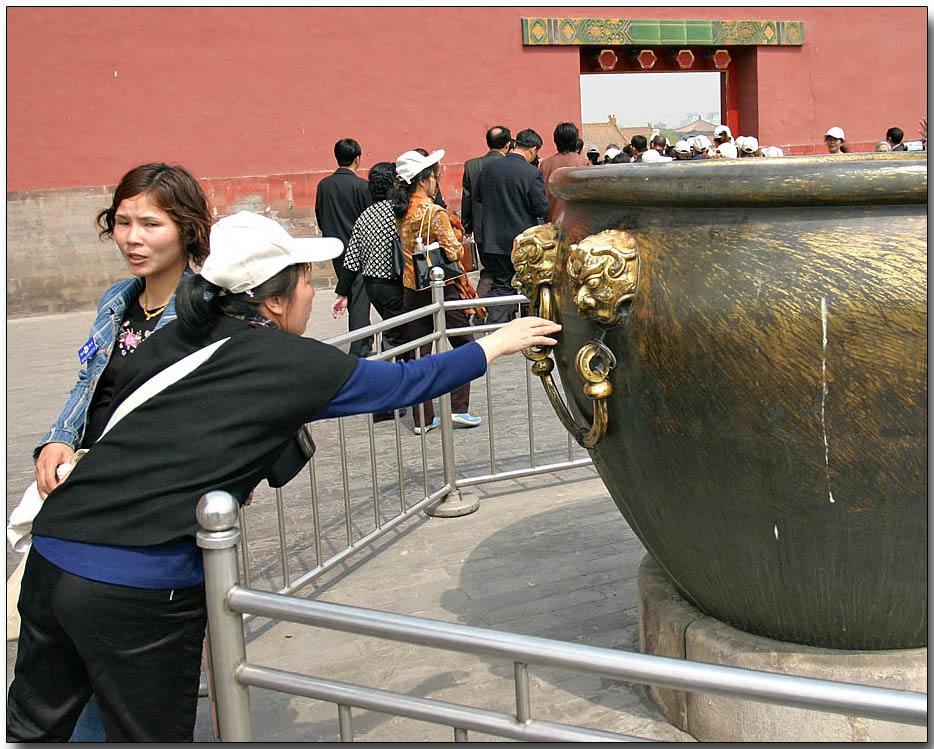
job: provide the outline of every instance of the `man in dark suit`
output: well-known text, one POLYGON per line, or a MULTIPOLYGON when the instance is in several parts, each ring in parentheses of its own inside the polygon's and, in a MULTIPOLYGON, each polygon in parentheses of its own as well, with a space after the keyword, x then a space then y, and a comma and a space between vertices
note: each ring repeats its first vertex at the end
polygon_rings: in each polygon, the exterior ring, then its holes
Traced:
MULTIPOLYGON (((513 239, 524 230, 539 223, 546 214, 549 206, 542 172, 532 165, 543 143, 541 138, 534 130, 526 129, 516 135, 514 150, 501 159, 492 160, 485 165, 480 176, 476 197, 483 206, 483 228, 484 250, 480 257, 483 265, 491 270, 492 284, 490 296, 507 296, 515 293, 511 281, 515 271, 511 259, 513 239)), ((515 310, 507 306, 489 307, 488 323, 506 322, 515 315, 515 310)))
MULTIPOLYGON (((486 140, 489 150, 484 156, 470 159, 465 162, 462 184, 462 221, 466 234, 472 234, 479 253, 483 257, 484 247, 482 224, 482 206, 477 199, 476 191, 483 168, 491 160, 504 158, 512 136, 509 129, 504 126, 494 126, 487 131, 486 140)), ((482 297, 488 295, 492 284, 491 272, 484 263, 481 270, 477 290, 478 296, 482 297)))
MULTIPOLYGON (((361 164, 361 148, 357 141, 351 138, 343 138, 334 145, 334 153, 339 168, 319 183, 316 194, 315 213, 319 228, 323 236, 338 237, 347 246, 355 221, 372 202, 368 182, 354 174, 361 164)), ((336 298, 331 310, 335 318, 341 316, 345 310, 349 310, 349 330, 353 331, 370 325, 369 309, 370 304, 361 274, 344 268, 343 253, 332 261, 337 277, 336 298)), ((373 337, 351 343, 350 353, 359 356, 368 356, 372 353, 373 337)))

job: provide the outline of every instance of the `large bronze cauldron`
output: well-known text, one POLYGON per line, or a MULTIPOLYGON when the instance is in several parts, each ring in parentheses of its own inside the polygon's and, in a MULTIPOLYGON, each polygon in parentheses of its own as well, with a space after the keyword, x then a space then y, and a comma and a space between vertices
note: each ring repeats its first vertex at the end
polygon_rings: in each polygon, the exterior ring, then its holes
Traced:
POLYGON ((531 299, 534 312, 551 316, 564 326, 554 353, 569 407, 553 385, 549 352, 526 351, 564 423, 593 454, 597 468, 624 517, 684 595, 704 612, 746 631, 784 641, 845 650, 925 647, 927 620, 926 158, 908 154, 728 160, 561 169, 552 178, 552 191, 567 203, 556 224, 532 228, 518 237, 513 251, 517 284, 531 299))

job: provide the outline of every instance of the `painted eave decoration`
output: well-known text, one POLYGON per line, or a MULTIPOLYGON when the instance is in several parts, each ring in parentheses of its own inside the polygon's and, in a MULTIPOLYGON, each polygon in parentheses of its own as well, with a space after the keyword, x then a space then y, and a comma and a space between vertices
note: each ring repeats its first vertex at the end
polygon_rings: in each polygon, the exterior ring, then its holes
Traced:
POLYGON ((698 20, 661 20, 582 18, 522 18, 523 44, 528 46, 551 45, 626 45, 641 44, 664 45, 750 45, 796 46, 804 44, 804 23, 800 21, 698 20))

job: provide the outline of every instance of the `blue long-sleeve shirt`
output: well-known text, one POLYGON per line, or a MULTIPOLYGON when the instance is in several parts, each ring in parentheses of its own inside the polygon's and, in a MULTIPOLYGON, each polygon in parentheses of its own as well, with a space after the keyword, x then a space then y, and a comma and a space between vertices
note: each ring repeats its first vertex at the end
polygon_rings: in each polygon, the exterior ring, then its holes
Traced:
MULTIPOLYGON (((474 342, 450 351, 407 362, 388 363, 360 359, 351 375, 325 408, 318 413, 315 420, 395 409, 422 402, 480 376, 486 371, 486 356, 481 346, 474 342)), ((168 589, 188 587, 204 581, 202 557, 194 538, 189 537, 154 546, 113 546, 81 542, 36 535, 32 541, 36 551, 53 564, 75 575, 98 581, 141 588, 168 589)))

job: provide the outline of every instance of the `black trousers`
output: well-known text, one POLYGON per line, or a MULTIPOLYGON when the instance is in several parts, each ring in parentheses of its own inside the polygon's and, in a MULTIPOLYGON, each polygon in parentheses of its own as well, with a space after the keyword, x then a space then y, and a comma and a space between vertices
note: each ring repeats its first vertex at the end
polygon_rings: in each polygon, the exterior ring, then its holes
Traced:
POLYGON ((482 243, 478 241, 478 254, 481 261, 481 265, 476 290, 478 297, 487 297, 492 287, 492 272, 484 260, 486 254, 482 243))
MULTIPOLYGON (((403 287, 400 281, 391 281, 369 277, 364 277, 365 286, 369 301, 383 320, 387 320, 404 312, 403 295, 403 287)), ((382 347, 384 351, 399 345, 403 345, 409 341, 408 328, 405 323, 382 333, 382 347)))
MULTIPOLYGON (((354 331, 370 325, 370 303, 364 282, 364 276, 360 273, 355 273, 348 299, 348 331, 354 331)), ((367 356, 371 354, 373 349, 373 336, 352 342, 349 348, 349 353, 359 356, 367 356)))
MULTIPOLYGON (((487 295, 491 297, 512 295, 518 292, 510 285, 515 272, 510 255, 485 252, 481 252, 480 257, 484 269, 481 273, 481 282, 483 278, 483 273, 487 273, 490 280, 490 287, 487 295)), ((488 313, 487 324, 502 323, 507 322, 515 317, 516 308, 509 305, 488 306, 488 313)))
POLYGON ((13 681, 9 687, 7 709, 7 741, 67 741, 92 690, 98 700, 108 742, 191 742, 196 717, 202 645, 206 621, 203 584, 171 591, 134 588, 93 581, 70 574, 45 559, 32 549, 25 568, 19 606, 22 621, 13 681))
MULTIPOLYGON (((426 306, 431 303, 431 290, 427 289, 419 291, 403 288, 405 312, 426 306)), ((451 392, 452 414, 469 412, 470 381, 451 392)), ((431 333, 434 328, 432 316, 427 316, 408 323, 410 340, 416 339, 431 333)), ((459 310, 447 310, 445 314, 446 326, 450 328, 468 327, 469 321, 465 311, 459 310)), ((444 287, 444 300, 455 300, 461 298, 455 284, 449 284, 444 287)), ((451 348, 456 348, 475 340, 473 335, 450 337, 451 348)), ((424 402, 424 411, 425 423, 430 424, 434 417, 433 401, 424 402)), ((412 408, 415 426, 422 426, 418 406, 412 408)), ((431 353, 432 343, 420 346, 420 355, 425 356, 431 353)))

